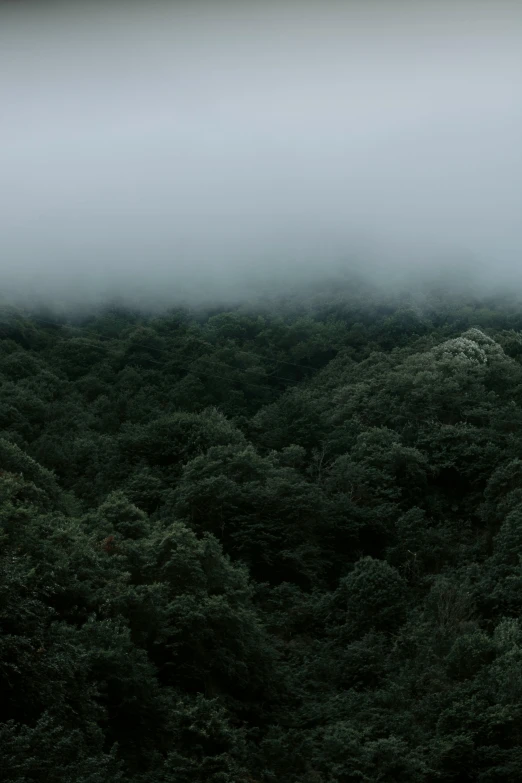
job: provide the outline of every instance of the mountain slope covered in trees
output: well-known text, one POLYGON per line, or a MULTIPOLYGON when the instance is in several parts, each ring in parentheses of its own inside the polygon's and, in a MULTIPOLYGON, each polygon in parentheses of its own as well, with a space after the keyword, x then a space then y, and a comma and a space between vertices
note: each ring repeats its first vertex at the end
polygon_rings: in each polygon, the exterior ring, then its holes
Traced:
POLYGON ((309 783, 519 781, 522 754, 522 306, 508 297, 487 298, 431 288, 414 297, 350 287, 333 292, 225 307, 181 308, 154 315, 115 305, 72 318, 53 310, 0 307, 0 766, 6 783, 37 781, 83 783, 309 783))

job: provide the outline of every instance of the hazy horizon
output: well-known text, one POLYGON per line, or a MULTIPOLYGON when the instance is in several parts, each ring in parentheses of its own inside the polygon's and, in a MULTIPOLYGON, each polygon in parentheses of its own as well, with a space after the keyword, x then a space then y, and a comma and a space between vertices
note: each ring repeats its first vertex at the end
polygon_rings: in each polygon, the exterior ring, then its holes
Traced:
POLYGON ((0 6, 0 96, 4 110, 0 130, 0 289, 85 299, 141 291, 149 297, 175 298, 181 290, 204 298, 321 276, 340 266, 367 268, 375 277, 442 268, 461 263, 488 280, 520 285, 522 251, 522 158, 519 149, 522 132, 522 11, 516 3, 355 3, 211 4, 196 1, 191 3, 5 3, 0 6))

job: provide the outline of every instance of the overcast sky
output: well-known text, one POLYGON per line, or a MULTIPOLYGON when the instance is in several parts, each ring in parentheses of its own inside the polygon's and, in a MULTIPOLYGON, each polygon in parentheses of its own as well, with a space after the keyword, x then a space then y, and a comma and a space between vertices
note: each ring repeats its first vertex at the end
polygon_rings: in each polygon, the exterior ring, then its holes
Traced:
POLYGON ((522 7, 516 2, 366 2, 211 3, 137 2, 28 3, 0 2, 0 285, 14 279, 26 286, 120 288, 136 283, 159 291, 190 281, 195 287, 237 286, 247 274, 276 279, 282 270, 320 270, 364 247, 391 265, 436 263, 436 258, 466 257, 509 276, 522 264, 522 7))

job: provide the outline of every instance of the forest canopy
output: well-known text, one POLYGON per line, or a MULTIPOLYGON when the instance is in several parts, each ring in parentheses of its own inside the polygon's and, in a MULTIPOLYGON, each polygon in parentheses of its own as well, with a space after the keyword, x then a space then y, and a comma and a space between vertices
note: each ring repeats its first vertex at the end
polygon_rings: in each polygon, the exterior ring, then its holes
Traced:
POLYGON ((486 295, 438 283, 413 294, 347 282, 319 291, 204 307, 178 305, 158 314, 116 302, 74 313, 64 308, 0 306, 0 767, 5 783, 309 783, 519 781, 522 757, 522 309, 516 296, 486 295))

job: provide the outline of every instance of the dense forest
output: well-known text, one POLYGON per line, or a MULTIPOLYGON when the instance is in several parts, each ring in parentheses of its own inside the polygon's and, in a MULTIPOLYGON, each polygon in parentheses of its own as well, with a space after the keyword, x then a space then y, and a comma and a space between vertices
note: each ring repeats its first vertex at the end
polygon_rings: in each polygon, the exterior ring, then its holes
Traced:
POLYGON ((73 314, 64 307, 0 305, 0 767, 4 783, 427 783, 520 781, 522 763, 522 303, 513 296, 487 295, 436 284, 408 293, 347 282, 319 290, 223 305, 182 305, 158 313, 115 302, 73 314))

